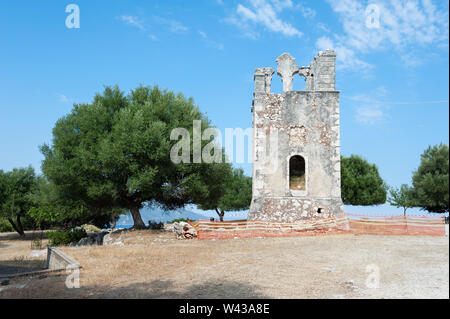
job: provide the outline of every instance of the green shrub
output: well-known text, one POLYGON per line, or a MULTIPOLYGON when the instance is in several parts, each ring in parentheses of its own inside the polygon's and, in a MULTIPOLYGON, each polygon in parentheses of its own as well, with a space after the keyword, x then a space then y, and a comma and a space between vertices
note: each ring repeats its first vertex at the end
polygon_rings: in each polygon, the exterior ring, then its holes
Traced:
POLYGON ((94 225, 86 224, 83 225, 80 227, 85 230, 87 232, 99 232, 102 230, 94 225))
POLYGON ((149 223, 148 229, 149 228, 151 230, 160 230, 164 228, 164 223, 161 222, 157 223, 159 222, 154 222, 150 220, 149 223))
POLYGON ((49 242, 49 246, 66 246, 72 243, 77 242, 81 239, 87 236, 87 234, 85 230, 81 228, 74 228, 70 230, 58 230, 50 232, 46 234, 50 241, 49 242))
POLYGON ((32 239, 31 245, 31 249, 35 250, 39 250, 43 249, 42 244, 42 238, 38 237, 36 237, 32 239))
POLYGON ((0 218, 0 232, 14 232, 14 230, 8 220, 4 218, 0 218))

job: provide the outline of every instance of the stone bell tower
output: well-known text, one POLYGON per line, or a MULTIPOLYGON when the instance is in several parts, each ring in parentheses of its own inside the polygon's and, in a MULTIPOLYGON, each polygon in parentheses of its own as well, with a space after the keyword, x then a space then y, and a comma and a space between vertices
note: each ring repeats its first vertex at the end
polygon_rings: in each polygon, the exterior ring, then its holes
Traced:
POLYGON ((343 204, 341 199, 339 91, 335 91, 335 52, 331 50, 319 53, 308 67, 298 67, 293 57, 286 52, 277 58, 277 73, 281 78, 283 86, 283 94, 271 94, 271 77, 276 71, 272 68, 258 68, 255 72, 255 90, 252 110, 253 114, 253 195, 248 220, 282 221, 291 222, 314 218, 335 216, 344 212, 343 204), (306 79, 306 91, 293 91, 293 77, 298 74, 306 79))

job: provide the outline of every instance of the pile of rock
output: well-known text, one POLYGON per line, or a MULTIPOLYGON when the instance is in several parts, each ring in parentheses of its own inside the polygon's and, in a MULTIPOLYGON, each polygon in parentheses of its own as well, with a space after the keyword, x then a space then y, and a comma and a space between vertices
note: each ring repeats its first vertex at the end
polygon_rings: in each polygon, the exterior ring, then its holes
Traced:
POLYGON ((103 245, 103 241, 105 236, 109 233, 107 230, 101 230, 103 231, 89 233, 87 237, 82 238, 78 243, 71 244, 70 246, 74 247, 87 246, 99 245, 103 245))
POLYGON ((110 233, 105 236, 103 240, 103 245, 108 246, 124 246, 123 240, 122 237, 124 233, 123 231, 120 231, 120 235, 118 236, 112 236, 113 233, 110 233))
MULTIPOLYGON (((77 242, 71 244, 70 247, 90 246, 99 245, 112 246, 110 245, 119 246, 124 246, 123 238, 123 234, 127 232, 123 230, 116 230, 114 233, 110 230, 103 230, 96 232, 87 230, 88 235, 77 242)), ((192 239, 197 237, 197 232, 195 228, 186 222, 181 221, 170 224, 160 225, 166 231, 173 232, 178 239, 192 239)))
POLYGON ((192 239, 197 237, 197 232, 193 226, 186 222, 176 222, 172 224, 166 224, 163 228, 167 231, 171 231, 175 234, 178 239, 192 239))

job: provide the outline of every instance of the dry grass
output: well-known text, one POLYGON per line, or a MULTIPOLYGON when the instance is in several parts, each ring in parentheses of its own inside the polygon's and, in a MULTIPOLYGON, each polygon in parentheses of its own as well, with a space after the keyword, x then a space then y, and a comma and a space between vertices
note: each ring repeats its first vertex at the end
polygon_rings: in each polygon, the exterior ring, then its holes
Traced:
MULTIPOLYGON (((46 256, 32 257, 30 255, 32 251, 33 233, 31 232, 27 232, 25 238, 21 238, 17 233, 0 233, 0 275, 23 272, 42 269, 45 268, 46 256)), ((42 243, 44 248, 48 244, 46 239, 42 243)))
POLYGON ((137 232, 127 232, 122 235, 125 246, 115 246, 80 248, 64 248, 65 252, 81 263, 83 267, 80 276, 81 289, 67 289, 64 285, 66 274, 38 279, 23 279, 15 281, 0 293, 1 298, 211 298, 449 298, 449 272, 448 237, 357 236, 347 235, 282 238, 256 238, 233 240, 199 241, 182 241, 174 239, 171 233, 141 231, 137 232), (376 289, 368 288, 365 283, 368 275, 365 268, 373 263, 380 268, 380 287, 376 289))

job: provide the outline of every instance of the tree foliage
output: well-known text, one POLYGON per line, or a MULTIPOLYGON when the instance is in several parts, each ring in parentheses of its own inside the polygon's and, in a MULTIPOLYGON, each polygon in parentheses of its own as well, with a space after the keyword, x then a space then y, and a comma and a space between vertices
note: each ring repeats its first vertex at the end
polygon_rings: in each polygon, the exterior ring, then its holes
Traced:
POLYGON ((34 170, 31 166, 27 168, 16 168, 9 172, 0 171, 0 216, 6 218, 10 223, 14 230, 22 236, 24 236, 24 227, 22 218, 27 217, 26 213, 32 206, 31 194, 35 190, 36 184, 36 178, 34 170))
POLYGON ((383 204, 386 202, 387 192, 387 187, 383 180, 380 176, 376 165, 368 163, 365 159, 357 155, 352 155, 348 157, 341 156, 341 183, 342 197, 344 204, 351 205, 357 205, 366 206, 383 204))
POLYGON ((0 210, 2 206, 6 199, 6 176, 4 171, 2 170, 0 170, 0 210))
MULTIPOLYGON (((201 120, 202 129, 209 127, 209 122, 194 104, 193 99, 185 99, 183 95, 161 90, 157 87, 141 87, 134 90, 127 96, 117 88, 106 87, 103 94, 97 94, 92 103, 75 105, 72 112, 58 121, 53 131, 53 146, 44 145, 41 150, 45 157, 42 167, 43 172, 56 187, 60 196, 76 204, 81 201, 90 211, 96 211, 100 214, 117 209, 131 210, 135 228, 145 227, 139 212, 144 203, 151 202, 160 204, 167 208, 179 207, 203 196, 207 187, 202 182, 208 179, 208 172, 211 164, 172 163, 169 152, 176 141, 170 140, 171 131, 176 128, 183 128, 188 130, 192 136, 194 120, 201 120)), ((189 152, 192 156, 192 146, 189 152)))
POLYGON ((439 144, 441 145, 429 146, 421 156, 421 162, 419 167, 413 174, 412 180, 413 190, 412 190, 415 206, 434 213, 444 213, 449 212, 449 147, 444 144, 439 144))
POLYGON ((250 205, 252 197, 252 178, 244 175, 244 171, 239 168, 231 169, 224 171, 225 174, 216 182, 218 191, 213 193, 203 201, 200 202, 199 208, 206 210, 216 210, 219 217, 222 222, 226 211, 238 211, 248 209, 250 205))
POLYGON ((58 188, 45 177, 41 176, 37 178, 37 184, 33 193, 31 194, 32 206, 28 211, 28 215, 34 220, 36 225, 42 229, 55 228, 53 227, 68 229, 84 224, 90 224, 95 225, 101 228, 114 222, 119 216, 125 212, 119 209, 98 210, 94 207, 88 207, 82 200, 74 200, 59 193, 58 188))
POLYGON ((402 184, 400 188, 391 188, 389 191, 389 195, 387 200, 389 204, 398 208, 403 208, 404 212, 404 216, 405 215, 408 208, 410 208, 414 207, 414 205, 411 186, 410 188, 407 184, 402 184))

